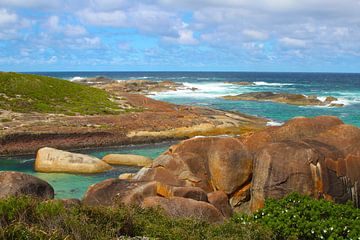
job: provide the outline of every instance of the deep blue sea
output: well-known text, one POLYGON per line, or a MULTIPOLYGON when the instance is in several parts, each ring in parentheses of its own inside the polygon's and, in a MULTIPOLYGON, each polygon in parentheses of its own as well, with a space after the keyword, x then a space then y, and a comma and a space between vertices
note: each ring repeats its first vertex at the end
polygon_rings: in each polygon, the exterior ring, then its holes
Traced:
MULTIPOLYGON (((296 116, 303 116, 332 115, 340 117, 346 123, 360 127, 360 74, 310 73, 261 73, 239 72, 42 72, 37 74, 55 77, 70 80, 87 77, 104 76, 117 80, 144 79, 156 81, 169 80, 180 82, 189 87, 196 87, 198 91, 184 90, 159 93, 149 97, 161 100, 181 104, 204 106, 219 109, 237 111, 244 113, 269 118, 269 124, 280 124, 285 121, 296 116), (265 102, 237 101, 229 101, 218 98, 225 95, 235 95, 241 93, 263 91, 298 93, 308 95, 317 95, 320 99, 330 95, 339 99, 339 103, 346 104, 342 108, 321 107, 303 107, 284 104, 265 102), (246 81, 255 82, 255 86, 241 86, 227 83, 226 82, 246 81)), ((0 159, 0 170, 14 170, 29 173, 48 181, 55 189, 57 198, 67 198, 72 197, 81 198, 89 185, 111 177, 115 177, 124 172, 137 172, 137 168, 118 167, 111 171, 103 174, 89 175, 50 173, 52 174, 37 173, 33 171, 34 156, 16 157, 0 159)), ((109 149, 88 150, 84 153, 100 157, 108 153, 129 153, 138 154, 155 158, 171 145, 170 143, 133 147, 124 147, 109 149)))

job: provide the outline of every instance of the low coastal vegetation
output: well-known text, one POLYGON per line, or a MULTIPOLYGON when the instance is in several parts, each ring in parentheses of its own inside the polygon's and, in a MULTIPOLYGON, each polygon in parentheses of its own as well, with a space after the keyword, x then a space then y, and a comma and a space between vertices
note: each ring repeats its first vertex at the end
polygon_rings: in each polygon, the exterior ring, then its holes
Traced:
POLYGON ((360 210, 348 204, 337 204, 323 200, 315 200, 309 197, 293 193, 281 200, 267 200, 264 208, 251 215, 235 214, 228 220, 222 224, 216 225, 190 218, 170 218, 159 209, 134 207, 120 205, 114 208, 106 207, 90 207, 77 204, 67 205, 58 200, 42 201, 28 197, 11 197, 7 199, 0 200, 0 239, 125 239, 136 236, 142 236, 146 239, 360 239, 360 210))
POLYGON ((90 115, 113 114, 126 111, 118 102, 120 100, 103 90, 71 82, 49 77, 27 74, 12 73, 0 72, 0 109, 24 113, 32 112, 49 113, 72 115, 90 115))

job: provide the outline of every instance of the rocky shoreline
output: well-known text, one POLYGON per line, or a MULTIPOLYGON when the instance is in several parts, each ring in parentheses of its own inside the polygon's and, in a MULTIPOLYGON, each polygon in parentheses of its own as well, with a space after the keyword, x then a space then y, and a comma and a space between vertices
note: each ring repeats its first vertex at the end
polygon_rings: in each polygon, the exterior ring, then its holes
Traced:
MULTIPOLYGON (((106 206, 115 207, 119 204, 137 205, 143 208, 160 206, 168 215, 176 217, 193 217, 214 223, 220 223, 231 216, 234 211, 249 213, 262 208, 266 199, 270 198, 281 199, 294 191, 318 199, 324 199, 338 203, 353 202, 354 206, 360 207, 359 181, 360 151, 360 129, 344 123, 336 117, 321 116, 313 118, 295 118, 278 127, 269 127, 257 132, 237 137, 201 137, 189 139, 172 146, 164 153, 151 162, 139 156, 105 156, 103 160, 84 155, 77 154, 46 148, 39 150, 35 163, 36 169, 42 172, 75 172, 80 170, 89 173, 110 170, 111 166, 106 159, 112 158, 112 164, 130 164, 143 167, 135 174, 123 174, 116 178, 108 179, 90 186, 81 201, 76 199, 77 204, 89 206, 106 206)), ((0 198, 22 195, 31 195, 46 199, 54 197, 53 188, 43 181, 22 173, 8 172, 0 172, 1 191, 0 198)), ((71 201, 64 198, 65 202, 71 201)))
POLYGON ((200 135, 219 135, 228 134, 235 135, 264 128, 268 120, 238 113, 234 113, 206 108, 198 107, 182 106, 158 101, 139 94, 122 93, 128 104, 143 109, 140 111, 114 115, 88 116, 70 116, 51 114, 29 113, 19 113, 4 111, 0 115, 12 120, 0 123, 0 156, 33 153, 38 149, 45 146, 66 149, 114 146, 160 142, 183 139, 200 135))

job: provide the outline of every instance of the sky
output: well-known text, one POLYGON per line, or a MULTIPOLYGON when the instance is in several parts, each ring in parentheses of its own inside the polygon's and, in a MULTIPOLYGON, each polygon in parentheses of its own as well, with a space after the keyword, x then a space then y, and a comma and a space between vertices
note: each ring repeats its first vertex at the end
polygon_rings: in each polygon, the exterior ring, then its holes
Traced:
POLYGON ((360 72, 360 0, 141 0, 0 0, 0 71, 249 71, 322 72, 360 72))

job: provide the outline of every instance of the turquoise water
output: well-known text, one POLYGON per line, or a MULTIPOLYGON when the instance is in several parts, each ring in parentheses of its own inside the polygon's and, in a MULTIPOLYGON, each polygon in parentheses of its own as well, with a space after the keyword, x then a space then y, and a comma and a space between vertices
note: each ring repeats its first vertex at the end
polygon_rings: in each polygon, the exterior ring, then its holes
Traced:
MULTIPOLYGON (((40 178, 50 183, 55 188, 55 198, 77 198, 81 199, 88 187, 92 184, 111 178, 116 178, 123 173, 136 173, 140 168, 123 166, 114 166, 114 170, 99 174, 76 174, 54 173, 39 173, 34 171, 34 157, 30 156, 28 157, 16 157, 0 159, 0 170, 11 171, 18 171, 30 174, 40 178)), ((109 149, 93 150, 80 151, 80 152, 101 158, 107 154, 114 153, 122 153, 135 154, 155 158, 167 149, 172 144, 168 143, 164 143, 162 144, 147 145, 132 147, 122 147, 109 149)))

